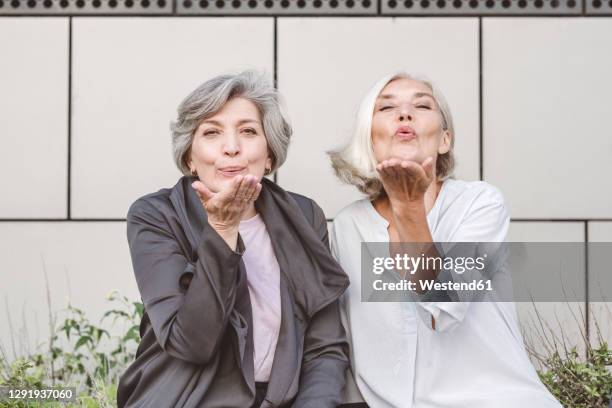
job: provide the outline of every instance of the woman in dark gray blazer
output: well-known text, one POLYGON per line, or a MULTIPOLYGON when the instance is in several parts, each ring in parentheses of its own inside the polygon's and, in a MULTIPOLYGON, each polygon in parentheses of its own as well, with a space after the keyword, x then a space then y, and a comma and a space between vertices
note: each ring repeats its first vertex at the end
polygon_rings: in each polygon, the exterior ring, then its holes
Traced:
POLYGON ((235 75, 222 75, 205 82, 187 97, 178 108, 178 120, 172 125, 174 160, 184 175, 175 185, 141 197, 132 204, 127 214, 127 233, 135 275, 145 310, 140 328, 141 340, 135 360, 120 379, 117 397, 118 407, 311 407, 315 408, 334 407, 340 403, 348 360, 347 341, 340 321, 338 300, 348 285, 348 278, 329 253, 326 219, 320 207, 308 198, 287 192, 263 176, 277 169, 285 160, 291 129, 281 112, 278 93, 259 74, 248 71, 235 75))

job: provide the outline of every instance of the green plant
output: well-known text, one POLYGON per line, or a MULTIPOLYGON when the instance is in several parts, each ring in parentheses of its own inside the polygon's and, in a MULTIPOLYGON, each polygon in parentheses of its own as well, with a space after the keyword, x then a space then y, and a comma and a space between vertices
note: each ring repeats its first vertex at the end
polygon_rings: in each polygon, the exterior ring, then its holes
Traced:
POLYGON ((586 333, 582 328, 587 327, 587 322, 580 308, 580 318, 570 309, 580 329, 584 346, 584 352, 579 353, 577 345, 569 343, 559 319, 557 321, 561 330, 561 336, 557 335, 549 324, 545 324, 534 303, 539 329, 538 335, 543 345, 544 353, 536 351, 531 337, 525 337, 527 349, 530 355, 539 365, 538 375, 544 384, 565 408, 608 408, 612 391, 612 373, 608 368, 612 363, 612 351, 601 334, 600 325, 595 315, 591 318, 596 329, 596 338, 590 341, 586 333))
POLYGON ((586 359, 581 359, 575 347, 563 356, 556 352, 545 360, 547 370, 539 372, 541 380, 553 394, 565 407, 580 408, 594 408, 598 407, 607 408, 609 404, 612 391, 612 373, 605 367, 612 364, 612 351, 608 347, 607 343, 603 342, 596 348, 591 348, 586 359))
MULTIPOLYGON (((130 301, 116 292, 112 292, 106 300, 111 303, 111 309, 105 312, 98 325, 91 323, 82 310, 71 305, 61 312, 62 318, 59 324, 51 325, 52 329, 48 344, 42 345, 37 352, 16 359, 9 364, 5 351, 0 347, 0 385, 7 385, 15 387, 39 388, 53 386, 76 386, 79 394, 77 405, 67 405, 77 407, 114 407, 116 398, 116 386, 119 376, 130 362, 134 359, 135 349, 140 341, 139 324, 144 312, 143 303, 130 301), (119 335, 111 335, 107 325, 112 326, 120 322, 126 333, 119 335)), ((16 402, 9 405, 0 402, 0 407, 27 407, 44 406, 34 402, 26 406, 24 402, 16 402)), ((50 313, 50 322, 55 320, 50 313)), ((45 407, 52 406, 47 403, 45 407)))

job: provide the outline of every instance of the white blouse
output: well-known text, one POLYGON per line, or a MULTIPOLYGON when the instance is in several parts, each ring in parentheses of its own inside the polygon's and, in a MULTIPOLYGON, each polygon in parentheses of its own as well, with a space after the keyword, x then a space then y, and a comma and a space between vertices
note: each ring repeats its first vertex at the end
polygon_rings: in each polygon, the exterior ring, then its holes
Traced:
MULTIPOLYGON (((468 407, 472 408, 561 407, 540 381, 527 355, 519 329, 514 304, 507 302, 426 302, 361 302, 361 242, 389 242, 388 223, 374 208, 369 200, 363 199, 344 208, 334 220, 330 235, 333 254, 350 277, 351 283, 341 300, 342 318, 351 346, 351 368, 348 372, 345 402, 367 402, 370 407, 421 408, 468 407), (431 327, 431 316, 436 320, 435 329, 431 327)), ((505 242, 509 224, 509 216, 500 190, 487 183, 479 181, 469 182, 446 178, 427 219, 434 242, 505 242)))

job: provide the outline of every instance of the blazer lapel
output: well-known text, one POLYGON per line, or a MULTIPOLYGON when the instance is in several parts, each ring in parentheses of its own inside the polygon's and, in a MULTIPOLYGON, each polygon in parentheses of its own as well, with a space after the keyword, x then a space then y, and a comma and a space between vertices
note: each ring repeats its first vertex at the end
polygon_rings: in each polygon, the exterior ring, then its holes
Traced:
POLYGON ((241 260, 239 268, 239 275, 237 285, 236 298, 232 314, 232 318, 238 320, 238 326, 233 322, 236 334, 238 344, 237 351, 237 359, 241 366, 243 376, 253 395, 255 395, 254 364, 253 324, 252 313, 252 309, 248 287, 246 270, 243 262, 241 260))
POLYGON ((191 187, 191 183, 197 179, 192 176, 183 176, 173 188, 170 195, 170 199, 175 209, 186 236, 189 241, 191 248, 191 260, 197 259, 197 249, 201 241, 201 236, 204 226, 207 222, 207 215, 199 198, 195 190, 191 187))

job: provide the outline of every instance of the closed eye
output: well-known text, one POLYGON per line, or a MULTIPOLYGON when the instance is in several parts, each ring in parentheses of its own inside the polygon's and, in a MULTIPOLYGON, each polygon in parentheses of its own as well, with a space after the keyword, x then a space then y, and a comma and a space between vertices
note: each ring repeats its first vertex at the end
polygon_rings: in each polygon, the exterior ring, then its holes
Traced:
POLYGON ((393 108, 393 106, 385 105, 387 106, 382 106, 379 110, 379 111, 383 111, 388 110, 393 108))
POLYGON ((212 130, 207 130, 203 132, 203 136, 213 136, 218 134, 219 132, 219 131, 215 129, 210 129, 212 130))
POLYGON ((432 108, 428 105, 417 105, 417 108, 422 109, 432 110, 430 109, 432 108))

